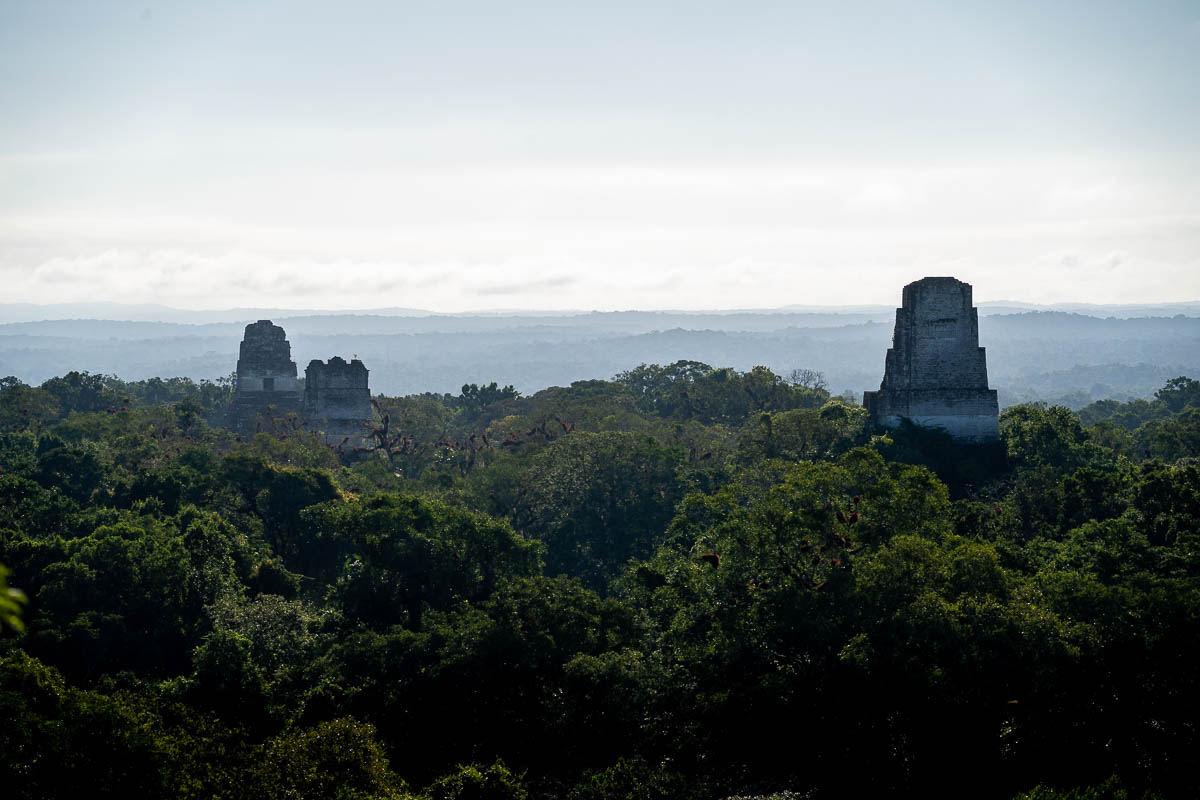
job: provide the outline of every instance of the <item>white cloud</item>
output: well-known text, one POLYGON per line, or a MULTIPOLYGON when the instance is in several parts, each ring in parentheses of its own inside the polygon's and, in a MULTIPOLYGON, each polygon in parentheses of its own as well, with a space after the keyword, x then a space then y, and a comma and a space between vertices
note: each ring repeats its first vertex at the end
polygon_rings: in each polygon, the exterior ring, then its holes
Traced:
POLYGON ((41 208, 0 187, 0 205, 20 208, 0 216, 0 269, 9 301, 111 300, 164 302, 186 307, 283 306, 347 308, 397 305, 447 310, 493 307, 549 308, 762 307, 793 303, 894 303, 900 286, 926 274, 952 274, 975 283, 977 299, 1116 301, 1200 298, 1200 192, 1187 176, 1113 170, 1107 163, 1032 160, 975 164, 871 165, 790 162, 733 165, 417 167, 332 170, 296 167, 234 173, 228 166, 177 186, 147 178, 145 164, 130 183, 102 190, 88 181, 41 208))
POLYGON ((913 210, 925 205, 925 198, 922 193, 892 182, 882 181, 870 183, 850 196, 846 204, 849 210, 858 212, 913 210))
POLYGON ((1047 193, 1045 203, 1047 209, 1053 213, 1075 214, 1079 213, 1092 214, 1109 211, 1121 207, 1123 202, 1134 198, 1129 197, 1130 187, 1119 187, 1114 180, 1107 179, 1099 181, 1086 183, 1052 186, 1047 193))

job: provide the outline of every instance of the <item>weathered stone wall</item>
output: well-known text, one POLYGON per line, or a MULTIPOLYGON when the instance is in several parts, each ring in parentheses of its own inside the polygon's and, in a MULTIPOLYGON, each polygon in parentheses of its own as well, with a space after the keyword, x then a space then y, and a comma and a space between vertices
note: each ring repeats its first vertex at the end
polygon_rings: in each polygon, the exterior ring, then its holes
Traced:
POLYGON ((358 358, 348 362, 336 356, 325 363, 315 359, 310 362, 305 373, 304 411, 306 416, 327 433, 341 435, 354 435, 363 433, 363 423, 370 420, 373 415, 368 379, 369 372, 358 358))
POLYGON ((296 366, 291 357, 290 344, 283 329, 268 320, 260 320, 246 327, 237 362, 235 393, 231 411, 233 428, 249 431, 255 429, 258 416, 281 417, 300 409, 296 366))
POLYGON ((879 391, 864 393, 864 404, 874 421, 889 427, 896 427, 904 417, 924 427, 941 427, 958 439, 980 441, 997 438, 998 434, 998 402, 995 390, 988 389, 985 350, 978 346, 978 315, 972 303, 972 286, 952 278, 931 276, 903 287, 903 306, 897 310, 893 346, 887 351, 884 377, 879 391))

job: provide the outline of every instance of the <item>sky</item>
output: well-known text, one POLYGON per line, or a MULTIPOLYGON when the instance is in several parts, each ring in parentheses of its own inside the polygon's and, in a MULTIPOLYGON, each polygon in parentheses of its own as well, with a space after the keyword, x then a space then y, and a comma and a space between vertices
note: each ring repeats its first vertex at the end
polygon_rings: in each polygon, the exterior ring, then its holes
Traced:
POLYGON ((340 309, 403 307, 445 311, 512 309, 699 309, 898 303, 901 286, 926 275, 951 275, 973 283, 976 301, 1129 303, 1200 300, 1200 2, 1073 0, 958 2, 498 2, 329 0, 165 2, 0 0, 0 302, 154 302, 185 308, 274 307, 340 309))

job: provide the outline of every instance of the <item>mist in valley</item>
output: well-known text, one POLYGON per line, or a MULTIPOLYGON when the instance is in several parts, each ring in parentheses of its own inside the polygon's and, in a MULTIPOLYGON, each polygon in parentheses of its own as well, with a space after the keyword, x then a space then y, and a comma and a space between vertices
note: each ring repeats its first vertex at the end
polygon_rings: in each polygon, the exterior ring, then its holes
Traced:
MULTIPOLYGON (((395 309, 357 313, 318 313, 263 309, 199 312, 115 306, 104 308, 4 307, 0 319, 101 311, 111 317, 148 317, 140 320, 68 318, 13 321, 0 324, 0 375, 11 375, 32 385, 73 370, 109 374, 128 380, 179 376, 198 381, 222 379, 232 373, 246 323, 268 317, 286 329, 297 365, 336 354, 360 357, 369 369, 372 392, 393 396, 426 393, 457 393, 464 383, 498 381, 526 394, 580 380, 607 379, 637 365, 692 360, 745 371, 760 364, 783 376, 798 368, 821 371, 832 392, 861 400, 862 391, 878 388, 893 330, 894 310, 885 306, 796 311, 526 313, 442 315, 395 309)), ((1200 305, 1086 307, 1081 311, 1038 310, 1000 304, 980 307, 980 342, 986 349, 990 383, 998 391, 1002 407, 1033 400, 1077 408, 1095 400, 1149 397, 1171 376, 1200 374, 1200 305)))

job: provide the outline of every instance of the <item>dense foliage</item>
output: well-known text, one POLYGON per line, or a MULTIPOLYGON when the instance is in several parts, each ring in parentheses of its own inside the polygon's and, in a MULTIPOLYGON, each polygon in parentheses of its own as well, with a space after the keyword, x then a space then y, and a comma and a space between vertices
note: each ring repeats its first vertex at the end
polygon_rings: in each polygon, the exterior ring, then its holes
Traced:
POLYGON ((34 387, 0 379, 0 783, 5 797, 288 798, 780 798, 908 795, 1053 798, 1190 797, 1200 780, 1194 759, 1200 732, 1200 382, 1178 377, 1149 400, 1095 403, 1079 411, 1025 404, 1002 414, 1000 443, 965 447, 924 429, 871 430, 862 408, 829 395, 818 374, 734 370, 682 361, 523 396, 508 386, 466 384, 461 394, 377 398, 378 416, 361 443, 329 443, 287 420, 248 441, 221 426, 230 386, 173 379, 130 382, 76 372, 34 387))

